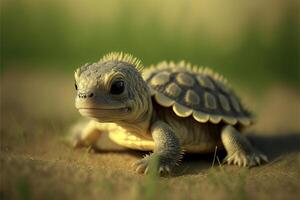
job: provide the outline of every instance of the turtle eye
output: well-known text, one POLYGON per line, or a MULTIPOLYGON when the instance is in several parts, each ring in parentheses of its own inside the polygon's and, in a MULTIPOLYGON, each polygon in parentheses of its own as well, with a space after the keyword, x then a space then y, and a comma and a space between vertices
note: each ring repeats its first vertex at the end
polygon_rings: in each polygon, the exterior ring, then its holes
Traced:
POLYGON ((118 95, 124 92, 125 86, 124 81, 120 80, 116 80, 118 81, 113 82, 110 89, 110 93, 114 95, 118 95))
POLYGON ((78 85, 77 87, 76 81, 74 85, 75 85, 75 90, 78 90, 78 85))

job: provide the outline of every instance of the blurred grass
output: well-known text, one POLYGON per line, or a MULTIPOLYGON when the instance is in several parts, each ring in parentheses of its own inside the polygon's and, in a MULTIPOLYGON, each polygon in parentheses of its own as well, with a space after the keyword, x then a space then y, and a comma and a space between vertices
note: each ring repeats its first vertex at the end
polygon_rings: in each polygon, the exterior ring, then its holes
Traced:
POLYGON ((156 63, 162 60, 177 60, 185 59, 195 64, 209 66, 224 74, 239 85, 250 87, 254 89, 265 87, 274 82, 281 82, 299 88, 299 43, 299 2, 292 0, 283 1, 271 0, 249 2, 230 0, 224 5, 219 1, 192 1, 140 1, 136 0, 92 1, 87 2, 67 0, 63 1, 53 0, 2 0, 1 5, 1 71, 14 66, 19 69, 38 68, 42 70, 46 68, 58 68, 68 72, 86 62, 95 62, 104 54, 111 51, 123 51, 131 53, 142 59, 145 65, 156 63))
POLYGON ((23 177, 21 177, 17 183, 16 188, 17 192, 18 190, 19 195, 19 199, 22 200, 28 200, 32 199, 31 197, 31 193, 30 191, 31 187, 27 178, 23 177))

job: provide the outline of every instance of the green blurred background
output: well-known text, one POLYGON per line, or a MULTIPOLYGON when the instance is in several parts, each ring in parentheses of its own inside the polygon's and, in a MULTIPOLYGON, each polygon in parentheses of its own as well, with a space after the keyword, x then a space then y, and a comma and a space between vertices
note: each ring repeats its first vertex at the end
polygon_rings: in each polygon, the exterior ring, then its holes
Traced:
POLYGON ((299 37, 300 33, 299 12, 300 2, 296 0, 259 0, 247 1, 229 0, 225 1, 207 0, 163 0, 106 0, 86 0, 1 0, 1 72, 13 68, 20 70, 30 69, 47 70, 54 68, 69 73, 84 63, 97 61, 104 54, 111 51, 121 51, 128 52, 140 58, 146 66, 166 59, 178 61, 184 59, 198 65, 209 66, 231 79, 237 84, 255 89, 263 88, 275 83, 283 84, 299 89, 299 37))

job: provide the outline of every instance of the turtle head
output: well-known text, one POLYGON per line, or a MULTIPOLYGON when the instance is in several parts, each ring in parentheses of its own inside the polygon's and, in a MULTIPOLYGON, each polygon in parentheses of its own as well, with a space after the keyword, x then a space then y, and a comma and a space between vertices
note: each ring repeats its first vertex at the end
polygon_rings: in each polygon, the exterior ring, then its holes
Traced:
POLYGON ((118 53, 111 53, 104 56, 99 62, 91 64, 87 64, 79 68, 75 72, 75 88, 77 92, 75 102, 75 106, 82 115, 93 119, 100 122, 108 122, 131 121, 133 122, 139 118, 148 111, 151 98, 147 84, 143 79, 140 73, 142 66, 141 62, 139 60, 128 54, 118 53))

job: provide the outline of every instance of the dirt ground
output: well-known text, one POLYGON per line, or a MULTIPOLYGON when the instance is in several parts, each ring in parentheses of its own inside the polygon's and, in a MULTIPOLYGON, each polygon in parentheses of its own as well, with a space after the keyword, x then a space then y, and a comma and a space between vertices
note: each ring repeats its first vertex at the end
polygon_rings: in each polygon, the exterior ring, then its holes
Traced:
MULTIPOLYGON (((257 114, 257 123, 247 130, 247 135, 254 144, 269 157, 270 163, 261 166, 249 169, 240 168, 235 166, 220 166, 216 163, 212 168, 214 155, 186 155, 181 166, 177 168, 171 177, 161 178, 136 174, 132 169, 131 164, 141 157, 143 153, 122 148, 110 142, 107 138, 103 138, 103 148, 100 152, 90 153, 85 149, 73 149, 64 143, 64 138, 69 128, 80 117, 74 107, 74 85, 72 74, 65 74, 58 71, 46 72, 21 71, 7 70, 1 76, 1 175, 0 199, 134 199, 281 199, 300 199, 300 95, 297 91, 280 84, 275 84, 258 96, 249 91, 242 90, 238 91, 245 101, 257 114)), ((220 159, 224 156, 224 152, 216 153, 220 159)))

